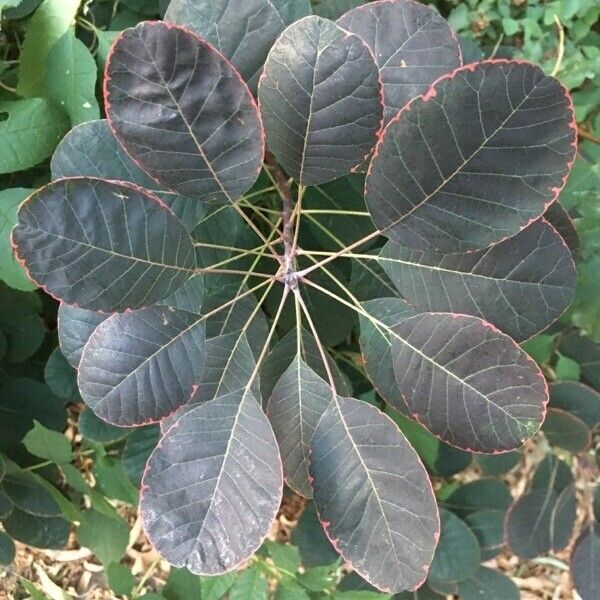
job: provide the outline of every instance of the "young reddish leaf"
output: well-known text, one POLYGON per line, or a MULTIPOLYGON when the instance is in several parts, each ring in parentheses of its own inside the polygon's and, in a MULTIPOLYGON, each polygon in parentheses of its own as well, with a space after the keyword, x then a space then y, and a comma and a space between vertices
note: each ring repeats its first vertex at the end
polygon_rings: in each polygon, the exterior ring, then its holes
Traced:
POLYGON ((549 384, 550 402, 550 407, 564 410, 570 412, 586 424, 588 428, 592 429, 596 427, 600 424, 600 394, 593 389, 585 385, 578 382, 564 381, 549 384))
POLYGON ((376 149, 366 182, 366 201, 374 222, 381 232, 399 244, 422 250, 448 252, 462 252, 481 249, 517 233, 532 221, 540 217, 562 189, 576 151, 576 131, 570 97, 557 80, 544 74, 540 67, 516 61, 493 60, 465 66, 438 80, 427 93, 411 102, 388 125, 376 149))
POLYGON ((184 566, 195 574, 214 575, 233 570, 256 551, 266 536, 280 504, 283 482, 279 452, 270 424, 252 394, 247 390, 221 396, 184 414, 161 440, 149 459, 142 483, 141 512, 146 533, 158 552, 174 566, 184 566))
POLYGON ((67 303, 94 310, 113 312, 139 308, 167 297, 182 285, 194 272, 196 266, 193 242, 184 226, 155 196, 131 184, 88 178, 69 178, 56 181, 42 188, 28 198, 19 209, 17 225, 13 231, 14 249, 33 280, 51 294, 67 303))
POLYGON ((311 498, 313 494, 309 479, 309 466, 310 444, 316 425, 332 399, 332 390, 302 359, 299 353, 277 382, 269 399, 267 407, 267 413, 277 439, 282 457, 285 480, 290 487, 304 497, 311 498))
POLYGON ((544 219, 548 221, 557 231, 563 239, 571 252, 574 261, 577 262, 580 254, 580 242, 578 234, 573 222, 567 211, 563 207, 559 201, 555 201, 548 208, 544 214, 544 219))
POLYGON ((383 114, 381 85, 376 64, 370 50, 358 36, 348 33, 334 23, 312 15, 298 21, 285 30, 270 51, 259 85, 259 98, 269 147, 281 165, 299 184, 307 186, 325 183, 348 173, 361 164, 374 146, 383 114))
POLYGON ((462 64, 459 44, 447 21, 434 8, 409 0, 380 0, 354 8, 338 19, 338 25, 362 38, 372 51, 379 69, 383 86, 386 122, 411 100, 425 92, 436 79, 462 64))
POLYGON ((84 348, 79 367, 78 384, 83 400, 102 419, 112 424, 124 427, 155 422, 168 415, 189 400, 194 385, 198 383, 202 371, 205 340, 205 320, 199 315, 166 307, 155 306, 132 312, 113 315, 97 327, 84 348))
POLYGON ((109 317, 109 315, 61 303, 58 310, 57 325, 60 348, 66 359, 73 368, 78 369, 82 353, 85 345, 96 328, 109 317))
POLYGON ((574 585, 578 593, 582 600, 594 600, 600 596, 600 523, 597 522, 592 524, 582 532, 575 544, 571 555, 570 566, 570 570, 574 585))
POLYGON ((345 560, 351 563, 357 572, 380 590, 394 592, 418 588, 427 575, 439 534, 439 518, 435 499, 428 476, 416 453, 394 423, 372 405, 354 399, 338 397, 329 406, 318 423, 311 443, 310 472, 313 479, 314 501, 321 520, 329 538, 345 560))
POLYGON ((210 44, 182 27, 159 22, 142 22, 136 28, 126 30, 116 39, 106 65, 105 90, 107 116, 117 138, 129 155, 153 178, 171 191, 209 201, 234 201, 253 186, 260 172, 264 151, 263 129, 257 107, 248 88, 232 65, 210 44))
POLYGON ((487 320, 518 341, 528 338, 546 328, 562 314, 574 297, 576 281, 576 270, 568 248, 554 228, 543 219, 534 223, 518 234, 485 250, 463 254, 444 254, 415 250, 388 241, 378 260, 406 300, 418 309, 424 311, 465 313, 487 320))
POLYGON ((206 205, 195 198, 185 197, 175 193, 159 189, 156 183, 125 153, 113 134, 106 120, 97 120, 85 123, 73 128, 60 142, 52 157, 51 168, 53 179, 84 176, 111 180, 131 182, 152 192, 171 208, 189 230, 193 229, 206 213, 206 205))
POLYGON ((260 72, 271 47, 281 32, 289 25, 298 19, 311 14, 310 0, 240 0, 206 0, 202 2, 195 0, 171 0, 165 15, 165 21, 178 24, 187 27, 210 42, 238 69, 253 91, 256 89, 260 72))
POLYGON ((428 429, 443 440, 462 449, 485 453, 501 452, 517 448, 540 428, 544 415, 547 398, 546 382, 535 362, 508 337, 486 322, 474 317, 447 313, 424 313, 403 320, 394 329, 392 351, 396 380, 410 411, 428 429))

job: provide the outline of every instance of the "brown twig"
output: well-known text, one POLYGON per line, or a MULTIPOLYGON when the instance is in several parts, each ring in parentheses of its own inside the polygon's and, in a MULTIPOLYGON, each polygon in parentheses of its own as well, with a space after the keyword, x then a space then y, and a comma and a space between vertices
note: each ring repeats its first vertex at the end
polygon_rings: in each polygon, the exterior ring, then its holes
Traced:
POLYGON ((577 132, 579 137, 593 142, 597 144, 600 144, 600 137, 587 130, 583 129, 580 127, 578 127, 577 132))

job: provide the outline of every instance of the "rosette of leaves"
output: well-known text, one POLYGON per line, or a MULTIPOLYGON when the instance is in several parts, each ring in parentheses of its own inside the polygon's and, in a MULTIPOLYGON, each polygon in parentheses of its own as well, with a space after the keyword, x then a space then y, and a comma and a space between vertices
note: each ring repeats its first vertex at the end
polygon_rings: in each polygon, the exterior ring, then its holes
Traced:
POLYGON ((499 60, 462 65, 461 52, 451 29, 433 9, 405 0, 376 2, 354 9, 335 22, 310 13, 309 2, 255 0, 245 3, 173 0, 163 22, 144 22, 118 36, 107 59, 104 87, 107 120, 81 124, 64 139, 52 160, 54 181, 31 195, 20 208, 12 244, 32 279, 63 302, 59 327, 63 353, 77 369, 80 395, 97 416, 116 426, 129 427, 162 421, 162 437, 148 460, 141 486, 141 511, 146 532, 160 553, 173 564, 207 576, 230 571, 252 555, 264 539, 280 505, 283 483, 314 501, 321 525, 343 559, 377 589, 394 592, 418 588, 426 578, 440 533, 439 514, 427 472, 398 425, 369 403, 352 397, 352 387, 337 364, 336 344, 358 338, 363 359, 357 363, 384 401, 452 446, 479 453, 506 452, 518 447, 542 426, 548 390, 539 368, 515 343, 543 330, 565 310, 574 294, 575 268, 569 247, 544 215, 557 199, 574 157, 576 138, 570 99, 559 83, 529 63, 499 60))

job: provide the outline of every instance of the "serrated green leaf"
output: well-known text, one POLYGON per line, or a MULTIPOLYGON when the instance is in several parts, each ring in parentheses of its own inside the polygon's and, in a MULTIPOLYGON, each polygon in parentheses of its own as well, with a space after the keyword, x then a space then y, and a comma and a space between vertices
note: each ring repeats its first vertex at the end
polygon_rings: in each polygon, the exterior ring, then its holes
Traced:
POLYGON ((25 446, 29 452, 43 459, 49 460, 57 464, 69 463, 72 457, 71 446, 70 442, 63 434, 47 428, 34 419, 34 426, 23 439, 25 446))
POLYGON ((72 126, 88 121, 100 118, 100 111, 95 92, 97 71, 96 64, 90 52, 83 42, 75 37, 75 29, 71 27, 53 46, 46 57, 45 84, 47 95, 69 115, 72 126))
POLYGON ((250 568, 242 572, 233 586, 230 591, 229 600, 268 600, 268 582, 264 575, 256 568, 250 568))
POLYGON ((266 548, 276 567, 281 570, 291 574, 295 574, 301 566, 301 561, 299 549, 295 546, 266 540, 265 544, 266 548))

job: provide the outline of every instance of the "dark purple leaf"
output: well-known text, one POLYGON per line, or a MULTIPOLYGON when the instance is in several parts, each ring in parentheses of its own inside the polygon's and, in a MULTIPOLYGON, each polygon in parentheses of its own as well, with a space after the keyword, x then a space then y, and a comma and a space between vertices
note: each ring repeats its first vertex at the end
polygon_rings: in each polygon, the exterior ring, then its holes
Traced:
POLYGON ((416 453, 394 423, 373 406, 355 399, 338 397, 325 412, 316 427, 311 445, 310 473, 313 478, 313 489, 315 505, 328 536, 342 556, 357 572, 380 590, 394 592, 417 588, 426 577, 439 533, 439 517, 429 478, 416 453))
POLYGON ((306 364, 299 353, 277 382, 267 403, 267 413, 279 445, 283 463, 284 476, 287 484, 295 491, 305 497, 311 498, 313 494, 309 479, 309 465, 310 445, 314 430, 320 418, 327 408, 333 397, 333 393, 329 385, 306 364))
POLYGON ((53 179, 80 176, 130 182, 150 191, 167 204, 186 226, 191 231, 206 213, 206 205, 195 198, 184 197, 175 193, 159 189, 156 183, 126 154, 114 136, 106 120, 97 120, 82 124, 74 128, 65 136, 56 149, 52 158, 51 167, 53 179))
POLYGON ((119 141, 128 153, 149 175, 174 192, 208 201, 234 201, 253 186, 260 172, 264 151, 263 131, 257 107, 248 88, 232 65, 210 44, 184 28, 160 22, 143 22, 133 29, 127 29, 116 39, 106 65, 105 94, 108 120, 119 141))
POLYGON ((447 313, 424 313, 403 320, 393 328, 392 353, 396 380, 409 410, 426 428, 446 442, 465 450, 486 453, 511 450, 519 446, 539 429, 543 419, 547 397, 546 382, 534 361, 508 337, 486 322, 474 317, 447 313))
POLYGON ((102 419, 112 424, 123 427, 153 423, 170 414, 188 401, 202 371, 205 337, 205 319, 198 315, 165 307, 154 306, 142 310, 111 316, 96 329, 85 346, 79 367, 78 384, 83 400, 102 419))
POLYGON ((315 185, 325 183, 348 173, 360 165, 373 149, 380 128, 383 111, 381 89, 377 68, 371 52, 358 36, 349 34, 334 23, 317 16, 310 16, 298 21, 286 29, 270 51, 259 85, 259 98, 269 147, 283 168, 301 185, 315 185))
POLYGON ((67 303, 94 310, 113 312, 139 308, 161 300, 175 291, 193 274, 196 267, 193 242, 184 226, 159 199, 134 185, 89 178, 68 178, 53 182, 31 195, 19 209, 17 225, 13 231, 15 251, 33 279, 49 293, 67 303))
POLYGON ((481 62, 458 69, 436 82, 426 94, 414 100, 390 122, 377 146, 366 182, 366 202, 374 222, 381 232, 397 243, 421 250, 447 252, 462 252, 481 249, 515 234, 544 213, 563 187, 576 151, 576 130, 570 98, 559 82, 534 65, 515 61, 494 60, 481 62))
POLYGON ((174 23, 187 27, 214 45, 237 69, 253 90, 256 90, 260 72, 271 47, 281 32, 289 25, 298 19, 311 14, 310 0, 233 0, 210 0, 199 2, 195 0, 172 0, 165 14, 165 21, 174 23))
POLYGON ((555 408, 562 409, 571 413, 584 422, 590 430, 600 425, 600 394, 593 389, 584 384, 573 381, 562 381, 549 384, 550 403, 550 407, 555 408))
POLYGON ((411 249, 389 241, 380 254, 379 261, 406 300, 421 311, 465 313, 489 321, 517 341, 524 340, 545 329, 563 313, 574 297, 576 281, 576 270, 569 250, 556 230, 544 220, 540 220, 516 235, 485 250, 463 254, 442 254, 411 249))
POLYGON ((431 84, 441 76, 462 65, 460 48, 456 36, 449 27, 448 23, 434 8, 415 2, 403 0, 380 0, 357 7, 344 14, 337 22, 343 28, 361 37, 372 51, 379 69, 384 92, 385 118, 387 122, 411 100, 427 91, 431 84))
POLYGON ((600 595, 600 523, 594 523, 585 529, 576 542, 571 555, 570 566, 570 570, 574 585, 578 593, 582 600, 596 600, 600 595))
POLYGON ((58 334, 61 351, 71 366, 77 369, 80 361, 83 349, 93 332, 101 323, 107 319, 109 315, 61 303, 58 312, 58 334))
MULTIPOLYGON (((392 357, 392 337, 389 332, 381 328, 364 316, 360 316, 360 346, 367 375, 380 395, 387 404, 405 416, 413 417, 395 380, 392 357)), ((415 311, 403 300, 399 298, 379 298, 363 303, 364 308, 369 314, 391 327, 397 324, 403 319, 414 315, 415 311)))
POLYGON ((140 507, 146 533, 158 552, 174 566, 185 567, 197 574, 214 575, 233 570, 256 551, 266 536, 279 507, 283 486, 282 470, 276 441, 269 423, 257 402, 248 389, 221 396, 184 414, 162 439, 149 459, 142 483, 142 495, 140 507))

